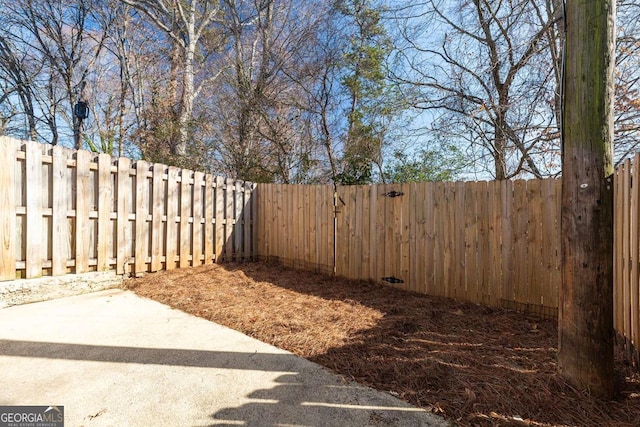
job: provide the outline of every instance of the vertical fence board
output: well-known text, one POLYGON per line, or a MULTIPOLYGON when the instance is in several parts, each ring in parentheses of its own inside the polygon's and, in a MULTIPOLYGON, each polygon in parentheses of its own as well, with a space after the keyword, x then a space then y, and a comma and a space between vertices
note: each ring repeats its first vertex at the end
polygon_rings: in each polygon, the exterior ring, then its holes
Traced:
POLYGON ((269 256, 270 223, 271 211, 267 207, 266 201, 269 197, 268 192, 270 187, 264 184, 257 184, 257 191, 253 193, 254 202, 256 200, 257 210, 262 213, 255 218, 255 228, 259 230, 259 231, 256 235, 255 245, 256 243, 257 251, 261 256, 268 260, 269 256))
POLYGON ((311 253, 315 253, 315 260, 311 259, 315 266, 312 270, 328 273, 333 273, 333 261, 329 262, 329 251, 335 250, 334 246, 329 247, 329 235, 333 229, 333 208, 328 206, 333 206, 333 187, 324 185, 317 185, 313 187, 314 195, 311 208, 313 210, 312 214, 312 218, 316 232, 316 236, 314 242, 315 247, 311 253))
MULTIPOLYGON (((313 217, 315 221, 315 227, 316 233, 314 253, 315 251, 315 257, 314 261, 316 266, 316 271, 325 271, 323 267, 327 265, 322 254, 325 252, 326 235, 327 231, 326 232, 327 225, 325 222, 325 203, 324 205, 325 197, 323 191, 323 186, 317 185, 314 188, 315 204, 311 206, 314 210, 313 217), (325 230, 322 229, 324 225, 325 230)), ((258 211, 258 217, 260 217, 260 213, 258 211)))
POLYGON ((630 202, 631 190, 629 185, 631 178, 631 164, 629 158, 624 162, 623 177, 624 186, 623 189, 623 202, 622 206, 623 212, 622 257, 623 262, 621 283, 622 289, 622 304, 624 312, 623 323, 623 330, 626 335, 630 332, 631 315, 630 314, 630 289, 631 285, 630 280, 630 231, 630 202))
POLYGON ((270 253, 275 255, 273 256, 280 261, 282 260, 283 254, 280 243, 284 238, 285 224, 284 226, 285 219, 283 215, 285 211, 283 205, 283 186, 279 184, 275 185, 274 197, 274 201, 271 205, 273 216, 273 223, 274 227, 273 234, 273 245, 270 253))
POLYGON ((350 201, 348 197, 348 187, 341 186, 337 188, 336 230, 335 243, 336 247, 335 252, 335 264, 336 274, 341 275, 347 275, 348 265, 348 251, 349 247, 348 242, 348 217, 350 209, 350 201))
POLYGON ((26 143, 25 162, 25 181, 23 184, 26 190, 26 236, 23 236, 23 247, 26 247, 26 256, 25 260, 26 264, 25 275, 26 278, 40 277, 42 273, 42 265, 44 250, 42 246, 42 233, 43 229, 42 202, 43 198, 42 189, 42 169, 41 150, 39 145, 32 142, 26 143), (29 183, 36 183, 36 185, 29 185, 29 183))
POLYGON ((214 183, 214 177, 208 173, 205 177, 205 191, 204 195, 205 199, 204 214, 204 264, 211 264, 214 259, 214 241, 215 237, 214 230, 215 213, 214 190, 215 192, 214 183))
POLYGON ((541 305, 545 307, 553 307, 558 293, 557 289, 560 275, 556 276, 556 260, 559 256, 559 244, 560 240, 559 222, 554 214, 557 202, 555 186, 557 181, 553 179, 547 179, 541 184, 542 190, 543 205, 540 214, 542 218, 541 225, 541 248, 542 258, 541 260, 544 278, 541 287, 542 300, 541 305))
POLYGON ((444 209, 445 186, 443 182, 434 183, 433 194, 433 204, 434 226, 433 230, 434 252, 434 256, 432 288, 433 295, 438 296, 444 296, 446 284, 444 281, 444 219, 445 214, 444 209))
POLYGON ((410 268, 408 276, 409 281, 408 290, 418 293, 421 282, 419 277, 421 268, 417 268, 422 265, 422 247, 419 243, 423 236, 422 234, 424 227, 424 219, 419 210, 422 199, 419 185, 412 182, 409 186, 408 204, 409 214, 409 260, 410 268))
POLYGON ((397 240, 395 238, 395 232, 396 224, 398 220, 396 216, 396 210, 394 206, 394 200, 385 194, 387 194, 395 189, 390 185, 382 186, 382 190, 384 211, 382 219, 384 228, 384 242, 381 248, 384 248, 384 273, 379 277, 398 277, 399 274, 395 271, 396 267, 394 252, 396 251, 397 240))
POLYGON ((129 173, 130 167, 130 160, 126 158, 118 158, 117 173, 117 197, 118 203, 117 210, 117 245, 116 268, 117 274, 127 274, 127 265, 129 261, 131 240, 129 217, 129 202, 132 193, 131 182, 129 173))
POLYGON ((317 202, 317 187, 316 185, 308 187, 309 197, 306 216, 307 215, 309 231, 308 232, 308 262, 307 269, 318 270, 317 252, 318 230, 318 219, 320 212, 316 210, 317 202))
POLYGON ((232 261, 234 253, 234 244, 233 233, 234 221, 235 185, 232 179, 227 178, 224 185, 225 209, 224 222, 225 226, 224 243, 225 241, 226 250, 224 256, 224 261, 232 261))
POLYGON ((288 257, 293 268, 302 268, 303 262, 303 254, 304 250, 303 246, 304 226, 302 215, 302 189, 300 185, 292 185, 292 196, 290 208, 290 212, 293 224, 294 224, 292 239, 293 244, 288 257))
POLYGON ((75 274, 88 272, 89 250, 89 230, 90 222, 89 218, 90 206, 90 198, 85 196, 91 193, 91 188, 89 185, 89 165, 91 158, 91 154, 86 151, 78 151, 76 154, 76 191, 75 228, 75 239, 76 243, 75 260, 75 274))
MULTIPOLYGON (((400 261, 402 249, 402 203, 400 197, 395 197, 387 196, 385 199, 388 209, 385 215, 386 227, 386 235, 385 237, 387 249, 385 255, 385 262, 389 267, 387 276, 391 276, 403 280, 400 261)), ((400 191, 399 184, 387 186, 386 191, 388 193, 392 191, 400 191)))
POLYGON ((216 263, 221 263, 224 257, 225 241, 225 229, 224 225, 225 205, 224 193, 225 179, 221 177, 215 177, 215 221, 214 225, 215 243, 215 250, 214 248, 216 263))
POLYGON ((300 185, 296 185, 297 191, 297 201, 296 212, 299 217, 298 222, 299 228, 298 245, 299 243, 298 252, 298 256, 300 259, 300 269, 308 269, 309 254, 308 241, 309 228, 308 207, 308 196, 306 186, 300 185))
POLYGON ((283 198, 283 215, 281 225, 285 231, 280 241, 280 247, 284 255, 284 262, 286 266, 293 267, 294 263, 295 250, 297 242, 296 240, 297 224, 295 220, 294 210, 295 200, 295 188, 292 186, 283 186, 283 190, 282 194, 283 198))
POLYGON ((556 231, 554 243, 556 250, 555 267, 553 273, 555 278, 554 283, 556 284, 551 296, 553 298, 550 305, 552 307, 558 307, 559 295, 558 289, 561 279, 562 281, 561 264, 561 220, 560 222, 561 214, 561 194, 562 188, 560 180, 556 180, 554 187, 554 191, 556 203, 556 216, 555 214, 556 222, 556 231))
POLYGON ((372 225, 375 229, 375 252, 372 252, 372 260, 374 261, 373 272, 373 280, 380 282, 382 277, 385 277, 385 210, 386 198, 384 195, 384 186, 374 186, 372 189, 372 197, 375 201, 375 210, 372 214, 376 217, 372 220, 372 225))
POLYGON ((640 182, 638 182, 638 174, 640 163, 640 155, 636 154, 633 160, 633 167, 631 189, 631 222, 630 226, 631 252, 630 307, 630 324, 629 337, 633 345, 637 347, 640 334, 640 323, 639 314, 640 308, 639 293, 640 281, 639 274, 640 262, 639 258, 640 254, 640 241, 639 237, 640 233, 640 182))
POLYGON ((257 194, 256 190, 257 188, 257 184, 253 182, 251 189, 251 230, 251 237, 250 235, 251 243, 250 260, 256 261, 258 256, 257 245, 258 237, 259 233, 258 222, 258 211, 257 194))
POLYGON ((348 204, 350 214, 348 219, 349 223, 349 271, 348 278, 357 279, 361 277, 362 246, 363 242, 362 230, 363 200, 362 196, 363 186, 349 186, 349 200, 348 204))
POLYGON ((502 271, 502 295, 500 295, 500 300, 513 300, 513 254, 512 250, 513 246, 511 215, 513 208, 513 181, 500 181, 500 187, 501 199, 502 203, 501 208, 501 228, 502 244, 501 249, 502 271))
POLYGON ((244 237, 243 248, 244 260, 248 261, 253 259, 252 249, 255 241, 253 232, 255 216, 254 214, 256 206, 256 201, 253 196, 254 192, 254 184, 245 182, 244 187, 244 204, 243 213, 244 219, 243 223, 244 229, 244 237))
POLYGON ((436 224, 435 220, 434 201, 436 184, 429 182, 423 184, 424 192, 423 191, 424 203, 422 206, 425 212, 425 241, 424 239, 425 256, 423 262, 422 267, 424 280, 422 288, 422 292, 429 294, 433 293, 435 278, 434 279, 435 257, 435 248, 436 232, 435 228, 436 224))
POLYGON ((165 194, 164 165, 160 164, 153 164, 152 171, 152 195, 153 199, 151 204, 152 214, 151 224, 150 228, 151 232, 151 262, 149 267, 151 272, 155 272, 162 269, 163 253, 163 243, 165 238, 163 217, 165 216, 165 194))
POLYGON ((193 215, 192 242, 192 265, 197 266, 202 265, 203 262, 206 263, 206 258, 204 252, 203 237, 204 203, 203 192, 206 188, 204 178, 205 178, 204 173, 200 172, 194 172, 193 197, 193 215))
POLYGON ((357 279, 369 279, 370 261, 370 242, 371 238, 370 223, 370 215, 369 211, 370 205, 370 186, 358 186, 356 196, 359 199, 356 207, 360 214, 356 214, 356 232, 360 237, 359 249, 360 255, 355 255, 357 266, 357 279))
POLYGON ((191 237, 189 222, 190 224, 192 205, 192 196, 193 186, 191 182, 192 178, 192 171, 183 168, 181 172, 180 195, 180 204, 179 211, 180 215, 179 236, 179 268, 185 268, 190 266, 190 260, 191 256, 190 252, 191 244, 191 237))
POLYGON ((621 191, 622 187, 621 182, 621 166, 614 171, 614 244, 613 282, 614 326, 614 330, 621 331, 622 319, 621 310, 622 306, 621 301, 621 290, 619 286, 621 267, 621 246, 622 228, 621 195, 621 191))
POLYGON ((528 283, 527 290, 527 301, 541 307, 543 299, 542 292, 544 281, 542 262, 542 231, 541 226, 542 218, 542 209, 544 200, 541 194, 541 180, 531 180, 527 182, 527 190, 526 197, 528 209, 527 254, 526 262, 528 283))
POLYGON ((149 182, 147 176, 149 166, 147 162, 139 160, 136 164, 136 178, 135 180, 136 186, 135 190, 136 194, 135 215, 135 245, 134 268, 135 275, 146 271, 149 237, 148 229, 149 201, 149 182))
POLYGON ((178 180, 180 172, 179 168, 172 166, 168 167, 167 188, 167 203, 166 226, 165 270, 172 270, 176 268, 176 263, 179 239, 178 238, 178 225, 177 218, 180 212, 179 201, 181 190, 178 180))
POLYGON ((375 186, 371 186, 368 190, 369 204, 367 209, 368 213, 369 240, 368 245, 369 262, 368 267, 367 280, 375 281, 379 280, 379 276, 377 274, 377 254, 380 250, 377 240, 378 238, 377 215, 378 203, 378 194, 375 186))
POLYGON ((236 181, 235 183, 234 198, 233 227, 234 249, 235 261, 238 262, 242 260, 243 244, 243 209, 244 203, 243 199, 244 195, 243 187, 243 183, 236 181))
POLYGON ((549 305, 553 299, 551 293, 557 293, 557 287, 558 283, 554 282, 555 257, 557 257, 555 241, 557 231, 556 227, 555 206, 559 201, 555 199, 554 180, 545 180, 542 184, 542 190, 543 206, 541 212, 542 221, 541 226, 541 250, 542 256, 543 274, 540 285, 541 291, 541 305, 549 305))
POLYGON ((287 258, 291 267, 298 268, 301 263, 301 254, 303 250, 302 246, 303 226, 301 215, 301 187, 298 185, 292 185, 290 188, 292 196, 289 205, 289 215, 291 215, 291 219, 293 226, 291 236, 290 234, 292 244, 290 245, 287 258))
POLYGON ((460 288, 456 294, 456 298, 477 300, 478 294, 477 245, 477 228, 476 195, 477 187, 476 183, 457 183, 457 189, 456 202, 457 200, 456 214, 461 214, 465 220, 459 223, 464 224, 464 228, 459 226, 461 234, 456 237, 457 245, 461 247, 461 251, 458 256, 462 258, 455 264, 459 270, 457 284, 460 288), (464 195, 464 199, 459 201, 457 195, 464 195))
POLYGON ((527 259, 527 239, 528 223, 526 191, 527 191, 527 181, 521 180, 514 181, 514 204, 512 220, 514 225, 513 230, 513 242, 514 260, 513 264, 514 272, 514 283, 513 281, 514 290, 513 301, 520 303, 527 303, 528 284, 527 281, 527 264, 523 261, 527 259))
POLYGON ((490 209, 492 201, 489 194, 486 180, 477 183, 476 205, 477 219, 477 230, 476 234, 477 248, 476 252, 478 277, 477 278, 477 302, 489 306, 491 302, 490 298, 491 270, 492 263, 491 254, 491 237, 489 232, 491 215, 490 214, 490 209))
POLYGON ((445 292, 445 296, 452 298, 456 298, 457 290, 461 285, 456 282, 456 263, 462 259, 464 253, 461 250, 461 245, 457 244, 456 236, 461 235, 463 231, 461 224, 464 224, 464 220, 463 213, 457 209, 456 203, 463 202, 463 194, 456 194, 456 183, 444 183, 444 188, 445 192, 444 199, 443 219, 444 225, 443 229, 444 247, 444 264, 443 268, 444 272, 445 292))
MULTIPOLYGON (((264 220, 268 222, 265 231, 261 229, 260 233, 263 237, 267 233, 265 240, 266 242, 266 250, 265 255, 268 256, 267 260, 270 260, 272 255, 278 253, 274 251, 277 246, 277 242, 279 231, 277 219, 278 207, 275 201, 277 201, 277 185, 272 186, 267 186, 268 191, 261 205, 265 207, 266 211, 271 213, 269 217, 264 220)), ((259 218, 264 215, 259 214, 259 218)))
MULTIPOLYGON (((404 232, 403 223, 403 196, 398 197, 389 197, 389 204, 391 208, 391 221, 389 221, 387 230, 389 239, 393 244, 388 254, 391 260, 391 276, 396 277, 402 280, 408 280, 403 275, 402 261, 404 249, 403 232, 404 232)), ((392 185, 390 190, 403 192, 400 184, 392 185)), ((400 289, 403 285, 394 285, 400 289)))
POLYGON ((286 185, 282 185, 282 216, 280 220, 280 226, 283 234, 280 236, 279 245, 283 255, 283 262, 285 266, 291 267, 293 266, 291 256, 294 251, 295 243, 295 235, 296 225, 293 216, 293 199, 295 196, 293 187, 286 185))
POLYGON ((18 142, 9 137, 0 137, 0 151, 5 154, 6 161, 0 168, 0 276, 0 280, 12 280, 16 278, 16 246, 15 241, 17 233, 16 230, 16 189, 14 184, 16 169, 16 153, 18 149, 18 142))
POLYGON ((451 266, 452 270, 452 283, 451 294, 453 298, 463 300, 466 294, 475 295, 476 287, 474 282, 476 278, 475 271, 476 265, 475 242, 476 224, 475 197, 470 186, 463 182, 452 183, 454 200, 451 207, 450 232, 450 243, 452 250, 451 266))
POLYGON ((410 184, 402 184, 400 190, 404 195, 396 198, 398 199, 397 203, 400 207, 400 222, 401 226, 400 231, 400 250, 399 277, 405 282, 399 287, 405 290, 409 290, 410 283, 410 270, 411 266, 410 261, 410 226, 409 222, 410 212, 410 184))
POLYGON ((293 267, 294 265, 294 258, 296 254, 297 240, 296 242, 297 222, 294 214, 295 198, 295 187, 291 186, 283 186, 283 195, 284 199, 283 204, 283 218, 285 222, 282 225, 285 231, 282 239, 280 242, 280 246, 284 254, 284 261, 286 266, 293 267))
POLYGON ((111 156, 101 153, 98 157, 98 231, 97 266, 97 271, 108 271, 110 268, 109 260, 113 243, 112 238, 113 236, 111 224, 111 214, 114 203, 111 174, 111 156))
POLYGON ((501 253, 502 239, 501 232, 502 228, 501 221, 501 215, 502 203, 500 181, 493 181, 488 183, 488 213, 489 252, 487 255, 487 263, 489 266, 489 273, 487 286, 489 290, 489 304, 494 306, 499 305, 502 294, 503 279, 502 278, 502 260, 501 253))
MULTIPOLYGON (((71 232, 69 228, 68 209, 69 203, 68 199, 70 191, 67 176, 68 172, 67 165, 67 156, 65 151, 62 147, 54 146, 52 152, 52 191, 54 196, 52 202, 52 275, 56 276, 66 274, 67 270, 67 260, 72 257, 70 252, 71 248, 71 232)), ((113 204, 112 200, 108 210, 111 211, 113 204)), ((112 233, 108 238, 112 245, 112 233)))

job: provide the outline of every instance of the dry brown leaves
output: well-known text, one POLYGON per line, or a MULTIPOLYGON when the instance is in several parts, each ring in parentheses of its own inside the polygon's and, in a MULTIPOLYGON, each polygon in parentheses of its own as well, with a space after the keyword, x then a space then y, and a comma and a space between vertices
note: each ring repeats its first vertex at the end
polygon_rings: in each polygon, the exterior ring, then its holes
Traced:
POLYGON ((229 327, 323 365, 348 378, 395 395, 415 405, 440 414, 462 426, 516 425, 545 426, 640 426, 640 375, 618 355, 616 370, 618 395, 614 401, 602 401, 588 396, 584 391, 573 388, 556 375, 557 330, 555 322, 501 309, 494 309, 406 292, 370 283, 351 281, 319 274, 296 271, 278 266, 253 263, 236 265, 215 265, 150 274, 142 278, 129 280, 126 285, 138 294, 229 327))

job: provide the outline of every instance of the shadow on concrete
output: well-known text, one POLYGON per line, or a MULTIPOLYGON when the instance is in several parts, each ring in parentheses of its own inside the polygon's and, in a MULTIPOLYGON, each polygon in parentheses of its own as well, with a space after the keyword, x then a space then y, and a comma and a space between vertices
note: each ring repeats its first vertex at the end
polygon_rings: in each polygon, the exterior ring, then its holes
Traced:
POLYGON ((164 365, 190 367, 233 369, 287 372, 293 371, 296 357, 288 354, 275 354, 215 351, 160 348, 146 348, 117 346, 91 345, 47 342, 0 340, 0 356, 5 356, 52 359, 140 364, 164 365))
MULTIPOLYGON (((225 383, 215 372, 199 374, 210 384, 204 389, 194 383, 186 370, 178 374, 171 387, 186 387, 185 394, 179 397, 171 395, 175 399, 186 399, 193 403, 203 398, 210 402, 218 402, 218 406, 199 406, 189 425, 193 425, 194 418, 209 419, 208 425, 280 426, 287 425, 312 426, 402 426, 406 425, 425 426, 444 426, 438 418, 392 397, 333 375, 320 366, 290 354, 163 348, 153 348, 13 340, 3 339, 0 343, 0 356, 16 357, 33 359, 82 361, 238 370, 248 371, 247 374, 225 374, 232 383, 225 383), (227 393, 223 399, 214 397, 216 393, 227 393), (245 390, 236 399, 232 395, 240 390, 245 390), (247 385, 236 389, 234 382, 247 385), (265 373, 273 376, 265 382, 265 373)), ((172 392, 166 384, 158 383, 149 387, 158 387, 164 390, 136 398, 146 400, 172 392)), ((113 403, 102 402, 109 412, 117 413, 113 403)), ((130 380, 135 382, 155 380, 151 376, 130 380)), ((139 400, 137 406, 147 404, 139 400)), ((105 373, 105 367, 97 367, 105 373)))
POLYGON ((414 407, 406 406, 390 396, 360 386, 354 383, 327 385, 314 380, 302 373, 297 375, 285 374, 276 379, 277 385, 270 389, 257 390, 246 397, 254 401, 235 408, 225 408, 211 415, 213 421, 210 426, 233 425, 274 427, 290 425, 307 426, 408 426, 446 426, 445 421, 414 407))

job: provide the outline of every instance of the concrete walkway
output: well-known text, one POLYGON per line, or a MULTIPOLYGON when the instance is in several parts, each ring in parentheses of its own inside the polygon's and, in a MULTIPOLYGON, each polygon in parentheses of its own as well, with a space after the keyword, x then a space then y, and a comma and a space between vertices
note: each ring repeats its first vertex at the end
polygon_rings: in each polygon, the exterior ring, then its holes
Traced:
POLYGON ((446 426, 442 419, 405 403, 389 395, 346 381, 313 363, 229 329, 122 290, 109 290, 83 295, 0 309, 0 405, 64 405, 66 426, 198 426, 221 425, 270 426, 446 426))

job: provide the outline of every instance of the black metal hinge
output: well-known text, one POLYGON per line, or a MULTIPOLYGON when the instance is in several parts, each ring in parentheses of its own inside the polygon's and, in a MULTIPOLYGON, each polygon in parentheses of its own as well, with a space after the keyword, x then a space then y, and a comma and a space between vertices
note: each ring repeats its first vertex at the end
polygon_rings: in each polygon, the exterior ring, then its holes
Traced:
POLYGON ((390 277, 384 277, 383 276, 382 281, 387 282, 393 284, 397 284, 404 283, 404 280, 392 276, 390 277))
POLYGON ((404 195, 404 193, 400 191, 394 191, 396 190, 385 193, 382 195, 392 198, 402 196, 404 195))

